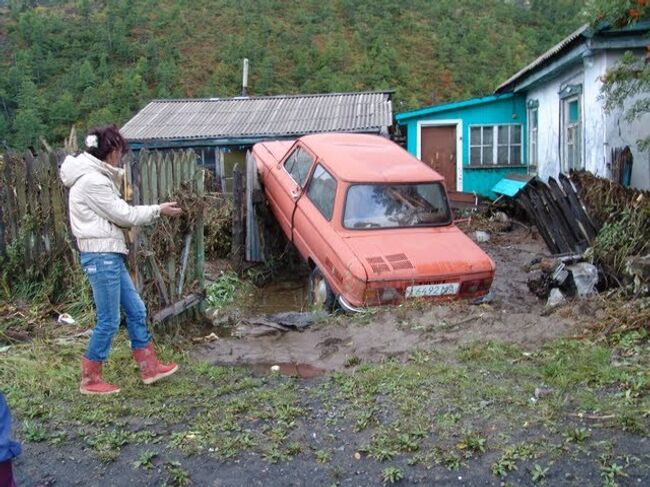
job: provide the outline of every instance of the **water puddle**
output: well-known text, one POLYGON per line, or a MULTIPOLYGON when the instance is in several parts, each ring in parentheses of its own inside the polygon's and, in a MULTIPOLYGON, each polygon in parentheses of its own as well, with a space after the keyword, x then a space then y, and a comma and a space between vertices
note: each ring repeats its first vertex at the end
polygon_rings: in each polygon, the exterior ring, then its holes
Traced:
POLYGON ((259 288, 254 289, 249 297, 246 308, 250 312, 254 314, 271 314, 288 311, 303 311, 307 309, 307 283, 305 279, 298 281, 284 281, 274 282, 259 288))
POLYGON ((248 368, 257 375, 265 375, 278 374, 286 376, 308 379, 317 377, 324 374, 326 370, 304 363, 278 363, 276 364, 264 363, 258 364, 246 364, 241 366, 248 368))

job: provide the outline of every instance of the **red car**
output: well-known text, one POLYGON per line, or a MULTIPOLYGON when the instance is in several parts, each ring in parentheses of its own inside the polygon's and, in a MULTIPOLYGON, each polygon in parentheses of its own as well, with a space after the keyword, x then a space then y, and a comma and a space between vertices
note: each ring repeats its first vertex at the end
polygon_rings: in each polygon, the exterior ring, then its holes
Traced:
POLYGON ((312 302, 331 310, 338 303, 345 310, 358 311, 368 306, 399 303, 412 298, 442 299, 479 298, 489 291, 495 271, 495 264, 476 244, 454 225, 442 177, 396 144, 382 137, 369 135, 332 133, 305 136, 296 140, 257 143, 252 150, 265 192, 273 212, 284 232, 311 267, 310 294, 312 302))

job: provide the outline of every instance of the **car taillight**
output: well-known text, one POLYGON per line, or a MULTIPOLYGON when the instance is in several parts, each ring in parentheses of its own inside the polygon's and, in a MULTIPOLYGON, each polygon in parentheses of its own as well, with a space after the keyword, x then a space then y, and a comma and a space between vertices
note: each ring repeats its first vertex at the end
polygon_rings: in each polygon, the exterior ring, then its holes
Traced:
POLYGON ((392 287, 385 287, 383 288, 375 288, 367 289, 364 295, 364 300, 367 305, 380 304, 386 302, 390 302, 399 299, 401 295, 398 290, 392 287))
POLYGON ((463 282, 460 289, 460 294, 466 293, 470 294, 478 292, 478 291, 487 290, 490 288, 492 280, 488 278, 484 279, 471 280, 463 282))

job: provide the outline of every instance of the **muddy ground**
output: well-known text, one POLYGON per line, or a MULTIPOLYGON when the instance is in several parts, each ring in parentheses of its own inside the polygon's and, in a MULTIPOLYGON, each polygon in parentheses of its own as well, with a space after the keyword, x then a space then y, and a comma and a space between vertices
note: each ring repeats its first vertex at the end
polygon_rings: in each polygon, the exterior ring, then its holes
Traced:
MULTIPOLYGON (((237 310, 236 329, 225 331, 226 338, 197 348, 195 357, 215 364, 250 365, 297 363, 328 370, 341 370, 352 358, 361 362, 377 363, 389 358, 400 358, 405 360, 414 349, 453 348, 480 340, 506 341, 518 344, 525 348, 535 348, 548 339, 566 335, 593 319, 591 309, 586 309, 587 316, 581 316, 580 303, 554 314, 545 309, 544 303, 527 289, 528 269, 532 261, 547 254, 546 246, 531 230, 516 226, 512 232, 497 234, 489 242, 480 244, 496 263, 496 274, 492 289, 494 297, 491 302, 478 305, 465 303, 427 304, 377 309, 363 316, 340 316, 316 323, 303 331, 286 333, 263 327, 246 325, 260 317, 261 312, 274 313, 279 311, 277 300, 266 297, 266 304, 257 304, 250 310, 237 310), (232 334, 241 336, 237 339, 226 337, 232 334)), ((271 292, 279 295, 289 304, 286 309, 297 310, 305 303, 300 297, 303 290, 299 282, 288 281, 284 286, 276 284, 271 292)), ((264 297, 256 295, 251 300, 256 303, 264 303, 264 297)))
MULTIPOLYGON (((379 310, 356 316, 335 316, 317 322, 302 331, 281 332, 245 324, 266 313, 279 311, 277 299, 263 299, 253 291, 251 308, 237 310, 234 329, 201 328, 192 339, 213 333, 212 340, 195 346, 189 354, 173 355, 182 369, 168 381, 143 392, 135 378, 125 378, 123 364, 129 363, 125 339, 116 345, 120 372, 110 368, 108 376, 126 381, 119 399, 81 399, 76 392, 76 355, 83 343, 57 363, 64 380, 37 405, 27 396, 16 409, 18 435, 24 442, 24 453, 14 464, 20 486, 129 486, 133 485, 264 486, 481 485, 650 485, 647 427, 647 395, 633 391, 630 404, 637 408, 623 419, 626 406, 616 379, 596 380, 588 369, 612 365, 600 347, 588 352, 570 342, 545 351, 542 344, 582 333, 601 313, 597 300, 575 302, 551 311, 526 289, 527 265, 547 252, 543 242, 526 229, 518 226, 511 233, 495 234, 489 242, 480 244, 496 262, 495 297, 489 304, 417 304, 379 310), (268 374, 272 365, 281 365, 281 374, 268 374), (572 376, 574 366, 586 375, 572 376)), ((293 281, 272 287, 294 312, 304 307, 302 283, 293 281)))

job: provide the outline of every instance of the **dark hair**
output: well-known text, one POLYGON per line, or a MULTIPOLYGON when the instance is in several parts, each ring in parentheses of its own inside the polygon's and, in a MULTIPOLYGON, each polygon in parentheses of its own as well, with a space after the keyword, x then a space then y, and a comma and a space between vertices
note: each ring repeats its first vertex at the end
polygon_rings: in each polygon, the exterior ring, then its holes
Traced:
POLYGON ((105 162, 107 156, 115 149, 120 149, 122 153, 126 153, 128 150, 128 145, 126 141, 120 133, 116 125, 112 124, 106 126, 93 128, 88 133, 88 135, 96 135, 98 143, 96 147, 87 147, 86 151, 95 157, 105 162))

